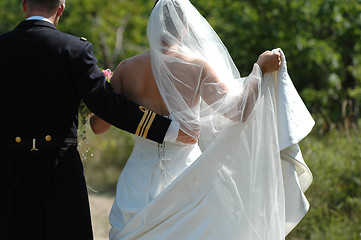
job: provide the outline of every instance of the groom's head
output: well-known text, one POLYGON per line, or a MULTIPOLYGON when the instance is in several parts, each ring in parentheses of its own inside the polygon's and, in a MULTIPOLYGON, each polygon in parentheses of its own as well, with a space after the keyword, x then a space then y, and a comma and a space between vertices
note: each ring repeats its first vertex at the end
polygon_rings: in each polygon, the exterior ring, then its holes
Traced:
POLYGON ((63 12, 65 8, 65 1, 67 0, 22 0, 22 5, 27 17, 34 16, 42 16, 52 20, 55 26, 57 24, 59 20, 59 19, 63 12))
POLYGON ((35 10, 52 11, 58 8, 61 4, 65 4, 65 0, 26 0, 28 4, 29 10, 35 10))

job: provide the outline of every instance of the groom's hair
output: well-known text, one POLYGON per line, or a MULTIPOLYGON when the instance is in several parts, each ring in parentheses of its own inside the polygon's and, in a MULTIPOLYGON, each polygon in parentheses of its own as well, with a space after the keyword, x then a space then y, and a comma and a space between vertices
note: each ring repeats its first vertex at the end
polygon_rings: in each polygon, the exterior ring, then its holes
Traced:
POLYGON ((50 11, 55 9, 61 5, 61 4, 65 3, 65 0, 27 0, 29 8, 32 10, 37 9, 45 10, 46 11, 50 11))

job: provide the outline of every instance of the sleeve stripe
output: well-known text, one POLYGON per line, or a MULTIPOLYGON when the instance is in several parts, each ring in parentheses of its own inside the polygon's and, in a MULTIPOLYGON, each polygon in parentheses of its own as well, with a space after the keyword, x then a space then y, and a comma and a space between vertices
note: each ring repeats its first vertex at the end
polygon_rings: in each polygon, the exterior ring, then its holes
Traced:
POLYGON ((147 125, 151 115, 151 111, 149 111, 147 115, 146 119, 143 125, 142 126, 141 131, 139 135, 139 136, 143 137, 143 134, 145 129, 147 125))
POLYGON ((139 135, 138 136, 140 135, 141 128, 142 130, 143 125, 146 120, 147 116, 149 112, 149 111, 147 108, 144 112, 143 116, 139 124, 135 133, 135 135, 139 135))
POLYGON ((147 125, 144 133, 142 137, 146 138, 148 133, 149 129, 151 126, 156 115, 156 113, 152 112, 150 119, 147 125))

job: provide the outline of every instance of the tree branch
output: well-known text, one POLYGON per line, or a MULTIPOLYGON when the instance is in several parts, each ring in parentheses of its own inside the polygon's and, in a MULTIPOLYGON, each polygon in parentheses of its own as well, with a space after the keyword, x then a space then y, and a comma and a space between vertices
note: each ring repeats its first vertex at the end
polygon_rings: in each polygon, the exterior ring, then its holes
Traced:
POLYGON ((113 57, 112 55, 113 62, 117 61, 118 57, 119 57, 123 47, 123 38, 125 29, 130 17, 130 15, 128 14, 122 19, 120 27, 119 26, 116 32, 116 42, 115 47, 113 53, 113 57))

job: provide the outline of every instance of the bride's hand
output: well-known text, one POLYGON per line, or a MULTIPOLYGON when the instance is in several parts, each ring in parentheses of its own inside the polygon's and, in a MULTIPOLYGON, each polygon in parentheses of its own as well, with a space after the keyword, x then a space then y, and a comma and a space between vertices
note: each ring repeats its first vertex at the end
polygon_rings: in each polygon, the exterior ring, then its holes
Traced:
POLYGON ((271 72, 277 71, 281 65, 281 56, 279 52, 277 51, 274 52, 270 51, 266 51, 260 55, 258 59, 257 63, 260 67, 263 74, 265 74, 271 72))
POLYGON ((196 144, 198 141, 199 140, 195 138, 190 136, 182 131, 183 130, 179 129, 178 138, 177 136, 177 141, 179 141, 186 144, 196 144))

